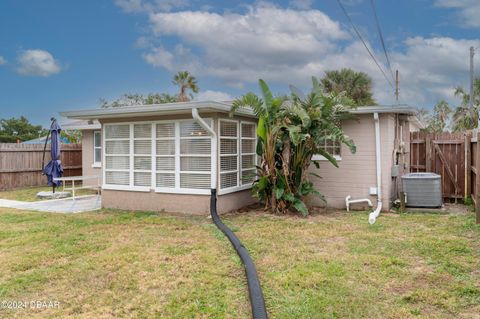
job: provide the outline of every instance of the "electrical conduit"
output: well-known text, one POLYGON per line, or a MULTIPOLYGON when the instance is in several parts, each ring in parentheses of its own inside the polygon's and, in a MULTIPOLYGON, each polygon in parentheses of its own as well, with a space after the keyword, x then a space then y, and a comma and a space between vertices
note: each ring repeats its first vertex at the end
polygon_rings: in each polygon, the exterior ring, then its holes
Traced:
POLYGON ((218 215, 217 210, 216 185, 217 187, 217 137, 215 132, 200 116, 197 109, 193 107, 192 112, 192 117, 199 125, 209 133, 212 138, 212 152, 214 155, 212 158, 212 170, 213 174, 211 180, 211 191, 210 210, 212 219, 215 224, 225 235, 229 240, 236 251, 241 260, 244 265, 246 274, 253 319, 268 319, 263 295, 255 266, 247 250, 243 245, 235 234, 223 223, 218 215))
POLYGON ((374 224, 381 211, 382 207, 382 196, 381 173, 381 153, 380 132, 380 128, 379 117, 378 113, 374 113, 375 137, 375 142, 376 164, 376 172, 377 194, 377 206, 375 210, 369 214, 369 218, 368 220, 371 225, 374 224))

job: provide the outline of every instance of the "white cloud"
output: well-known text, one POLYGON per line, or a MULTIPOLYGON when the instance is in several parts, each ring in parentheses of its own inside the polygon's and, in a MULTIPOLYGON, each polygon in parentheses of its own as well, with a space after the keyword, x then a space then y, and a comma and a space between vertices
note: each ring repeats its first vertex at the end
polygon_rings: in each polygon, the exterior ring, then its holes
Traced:
POLYGON ((7 61, 4 57, 0 56, 0 65, 3 65, 7 63, 7 61))
POLYGON ((245 14, 226 13, 222 14, 198 11, 184 11, 172 13, 159 13, 150 15, 151 27, 155 37, 175 36, 180 38, 182 46, 169 51, 165 48, 156 48, 145 56, 146 60, 154 66, 161 64, 169 70, 178 69, 178 65, 190 64, 185 69, 195 68, 199 74, 210 75, 237 82, 249 82, 260 76, 272 79, 286 76, 285 71, 303 67, 307 61, 317 60, 335 48, 334 41, 345 40, 349 35, 341 29, 340 25, 318 10, 300 11, 279 8, 264 3, 248 9, 245 14))
POLYGON ((61 72, 61 67, 58 61, 48 52, 44 50, 37 50, 26 50, 21 52, 17 58, 18 64, 17 72, 22 75, 33 76, 40 76, 47 77, 54 74, 61 72))
POLYGON ((480 27, 480 1, 476 0, 437 0, 434 4, 439 7, 454 9, 458 10, 459 19, 461 24, 467 27, 480 27))
MULTIPOLYGON (((263 2, 258 2, 243 13, 218 13, 203 11, 158 12, 149 14, 151 34, 149 34, 150 43, 163 43, 163 46, 145 46, 143 57, 152 66, 165 69, 173 73, 182 70, 187 70, 198 76, 215 78, 232 87, 241 88, 248 83, 256 83, 259 77, 276 84, 293 84, 305 88, 309 86, 311 76, 323 76, 325 71, 343 68, 350 68, 368 73, 374 80, 374 94, 377 101, 384 104, 395 103, 392 89, 371 59, 362 44, 349 36, 339 23, 317 9, 298 10, 282 8, 263 2), (171 47, 163 41, 164 37, 175 37, 179 43, 171 47)), ((421 37, 410 37, 390 53, 393 69, 400 70, 400 101, 419 106, 441 99, 454 100, 452 92, 455 86, 468 84, 468 49, 471 45, 478 46, 480 42, 446 37, 425 38, 421 37)), ((378 58, 382 60, 382 52, 374 52, 378 58)), ((379 61, 386 71, 386 66, 379 61)), ((225 99, 221 96, 214 99, 225 99)))
POLYGON ((202 91, 198 93, 195 97, 195 100, 202 101, 229 101, 234 99, 230 94, 223 92, 219 91, 207 90, 206 91, 202 91))

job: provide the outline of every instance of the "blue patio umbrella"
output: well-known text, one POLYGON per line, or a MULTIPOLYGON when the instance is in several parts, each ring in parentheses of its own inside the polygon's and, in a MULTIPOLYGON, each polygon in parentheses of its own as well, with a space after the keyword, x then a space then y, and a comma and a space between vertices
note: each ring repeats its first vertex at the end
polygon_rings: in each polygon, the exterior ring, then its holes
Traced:
MULTIPOLYGON (((43 167, 43 172, 47 177, 49 186, 52 186, 54 194, 56 187, 61 186, 62 181, 53 181, 54 178, 62 177, 63 173, 63 169, 60 158, 60 134, 61 128, 57 122, 53 117, 49 133, 51 140, 51 149, 50 153, 51 155, 51 159, 48 164, 44 166, 46 144, 45 142, 43 161, 42 165, 43 167)), ((48 141, 48 135, 46 141, 48 141)))

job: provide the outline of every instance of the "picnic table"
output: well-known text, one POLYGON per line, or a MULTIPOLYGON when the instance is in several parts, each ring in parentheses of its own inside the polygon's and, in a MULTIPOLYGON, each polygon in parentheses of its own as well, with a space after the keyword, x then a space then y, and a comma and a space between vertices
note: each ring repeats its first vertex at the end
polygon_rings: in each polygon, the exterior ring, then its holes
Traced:
POLYGON ((99 195, 100 189, 100 183, 99 176, 95 175, 91 175, 93 176, 73 176, 65 177, 53 178, 54 181, 61 181, 63 182, 63 186, 62 190, 65 191, 72 191, 72 199, 75 200, 75 190, 78 189, 96 189, 97 191, 97 195, 99 195), (94 180, 95 178, 98 182, 96 184, 88 185, 84 185, 83 181, 90 180, 94 180), (72 183, 70 187, 66 187, 67 182, 68 182, 72 183), (81 185, 78 183, 81 182, 81 185), (77 182, 77 184, 74 183, 77 182))

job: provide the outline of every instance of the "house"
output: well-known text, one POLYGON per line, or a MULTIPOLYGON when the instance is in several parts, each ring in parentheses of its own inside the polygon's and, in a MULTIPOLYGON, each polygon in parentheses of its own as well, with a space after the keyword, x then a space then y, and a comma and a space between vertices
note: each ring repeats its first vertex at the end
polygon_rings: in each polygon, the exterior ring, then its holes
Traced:
MULTIPOLYGON (((253 203, 257 200, 250 195, 255 171, 256 118, 250 109, 239 109, 233 117, 229 117, 231 104, 224 102, 206 101, 72 111, 60 113, 61 115, 78 121, 76 125, 69 125, 69 129, 82 129, 83 175, 100 175, 102 182, 102 206, 111 208, 181 212, 205 214, 209 212, 210 189, 216 183, 218 191, 218 212, 227 212, 253 203)), ((343 122, 342 127, 357 145, 357 152, 353 154, 345 147, 332 142, 326 143, 325 148, 338 159, 339 168, 335 168, 320 157, 314 158, 322 163, 319 170, 312 165, 311 170, 324 178, 315 181, 318 190, 326 196, 329 206, 345 209, 347 195, 361 202, 352 204, 352 208, 359 207, 366 203, 376 201, 378 180, 381 186, 383 210, 388 210, 400 187, 399 176, 408 171, 409 159, 409 131, 414 127, 422 127, 416 116, 417 110, 411 107, 402 105, 362 107, 354 111, 356 119, 343 122), (376 178, 376 120, 379 130, 381 181, 376 178)), ((324 203, 312 197, 311 204, 320 206, 324 203)))
MULTIPOLYGON (((42 136, 44 137, 41 137, 25 141, 21 142, 23 144, 38 144, 42 145, 45 144, 45 139, 46 141, 47 136, 42 136)), ((71 144, 68 138, 64 137, 65 136, 60 136, 60 143, 65 144, 71 144)), ((51 140, 49 139, 48 138, 47 144, 50 144, 51 140)))
MULTIPOLYGON (((347 135, 353 139, 357 150, 353 155, 346 146, 330 143, 324 147, 337 159, 339 167, 335 168, 329 163, 322 163, 323 159, 319 156, 313 158, 320 160, 320 169, 312 166, 311 170, 323 178, 313 178, 316 189, 326 197, 328 206, 342 209, 346 207, 346 199, 348 195, 353 200, 369 200, 376 207, 377 193, 380 189, 382 209, 388 212, 401 189, 401 176, 409 172, 410 158, 410 132, 419 130, 424 127, 415 108, 403 105, 394 106, 370 106, 360 107, 352 111, 356 118, 342 122, 342 128, 347 135), (378 116, 379 142, 379 154, 380 164, 377 168, 376 132, 375 128, 376 116, 378 116)), ((367 201, 363 201, 352 205, 352 208, 366 208, 367 201)), ((312 198, 311 204, 321 206, 326 205, 317 198, 312 198)))

